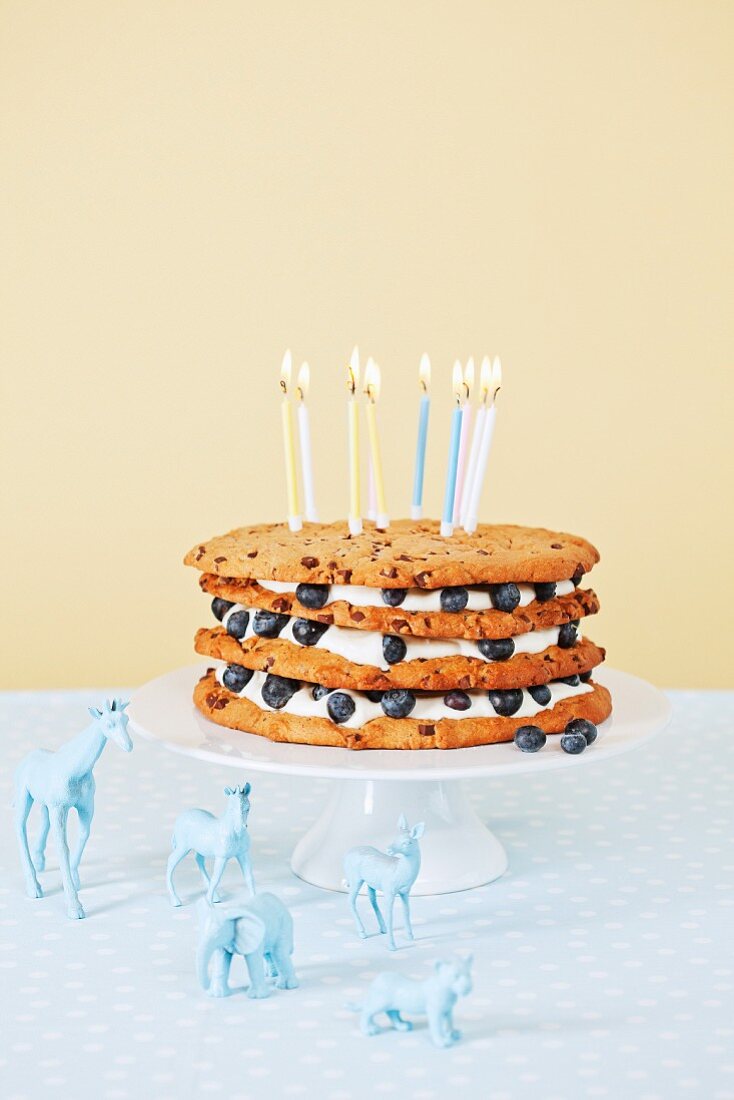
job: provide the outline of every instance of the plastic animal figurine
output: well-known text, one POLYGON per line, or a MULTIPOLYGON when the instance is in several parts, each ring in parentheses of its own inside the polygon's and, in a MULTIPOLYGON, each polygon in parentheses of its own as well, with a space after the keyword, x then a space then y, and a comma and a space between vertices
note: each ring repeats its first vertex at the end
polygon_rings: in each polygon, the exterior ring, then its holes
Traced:
POLYGON ((397 823, 401 834, 384 854, 372 846, 361 846, 350 849, 344 858, 344 867, 349 893, 349 900, 359 936, 365 939, 366 931, 357 909, 357 898, 362 885, 366 882, 369 900, 378 922, 380 934, 387 932, 389 950, 396 950, 393 929, 393 910, 396 896, 400 897, 403 908, 406 932, 409 940, 415 940, 410 919, 409 894, 420 870, 420 850, 418 841, 424 832, 424 823, 418 823, 411 830, 403 814, 397 823), (377 902, 376 892, 379 888, 384 893, 387 909, 387 929, 377 902))
POLYGON ((77 895, 80 888, 79 865, 90 833, 94 810, 95 783, 93 769, 108 740, 112 740, 127 753, 134 747, 127 729, 128 719, 124 712, 129 703, 116 699, 111 702, 106 701, 102 709, 88 708, 93 720, 86 729, 55 752, 42 749, 33 751, 22 760, 15 773, 15 822, 27 892, 32 899, 44 897, 36 873, 45 870, 45 848, 49 830, 53 829, 59 860, 68 917, 75 919, 84 918, 85 913, 77 895), (41 805, 42 819, 41 830, 31 858, 27 834, 27 821, 33 801, 41 805), (76 809, 79 822, 79 834, 74 853, 70 856, 66 833, 67 818, 70 808, 76 809))
POLYGON ((251 894, 256 894, 250 854, 250 839, 247 827, 247 821, 250 809, 249 795, 252 785, 248 782, 244 787, 224 788, 228 801, 224 814, 219 819, 204 809, 190 809, 182 813, 176 820, 172 837, 172 849, 167 866, 167 884, 171 901, 174 906, 180 906, 181 902, 173 884, 173 871, 190 851, 194 851, 196 860, 207 888, 207 900, 210 905, 219 900, 216 890, 229 859, 236 858, 251 894), (214 858, 211 876, 207 873, 205 858, 214 858))
POLYGON ((293 948, 293 920, 286 906, 272 893, 263 893, 252 899, 241 898, 232 900, 213 909, 202 897, 197 904, 201 921, 197 963, 198 978, 202 986, 213 997, 225 997, 231 992, 228 981, 232 955, 237 954, 244 956, 250 979, 248 997, 257 999, 269 997, 271 990, 265 979, 266 966, 278 989, 293 989, 299 987, 291 959, 293 948))
POLYGON ((413 1024, 402 1017, 402 1013, 427 1014, 430 1037, 436 1046, 445 1048, 450 1046, 461 1038, 461 1033, 453 1026, 453 1010, 458 997, 469 994, 472 989, 471 967, 474 959, 471 955, 464 959, 455 958, 436 962, 432 974, 422 982, 388 971, 377 975, 369 987, 363 1005, 349 1007, 361 1012, 360 1026, 363 1033, 370 1036, 385 1030, 375 1023, 375 1015, 385 1012, 392 1028, 402 1031, 412 1030, 413 1024))

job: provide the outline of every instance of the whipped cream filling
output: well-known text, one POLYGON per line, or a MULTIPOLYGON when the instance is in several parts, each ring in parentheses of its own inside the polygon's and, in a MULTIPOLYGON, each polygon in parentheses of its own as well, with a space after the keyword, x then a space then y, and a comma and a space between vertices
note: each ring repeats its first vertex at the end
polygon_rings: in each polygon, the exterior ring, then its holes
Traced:
MULTIPOLYGON (((303 718, 314 717, 331 719, 328 710, 329 694, 314 700, 312 693, 313 684, 302 684, 282 708, 269 707, 262 697, 262 689, 269 674, 256 670, 242 690, 232 694, 248 699, 262 709, 272 712, 277 709, 303 718)), ((447 706, 444 700, 445 694, 417 694, 415 705, 409 717, 420 722, 434 723, 442 719, 483 718, 498 717, 486 691, 468 691, 471 706, 467 711, 459 712, 447 706)), ((512 717, 531 718, 542 711, 550 709, 561 700, 582 695, 593 691, 592 685, 581 683, 577 687, 556 681, 547 684, 552 697, 546 706, 537 703, 526 689, 522 689, 522 704, 512 717)), ((346 689, 336 689, 331 694, 342 693, 350 697, 355 705, 354 712, 348 720, 340 724, 353 729, 360 728, 373 719, 385 716, 381 704, 370 700, 365 693, 346 689)), ((226 666, 217 668, 216 679, 223 686, 223 678, 226 666)))
MULTIPOLYGON (((385 660, 383 649, 383 637, 382 633, 332 625, 327 627, 311 648, 321 649, 339 656, 354 664, 375 667, 387 672, 392 665, 385 660)), ((422 659, 443 659, 455 656, 462 656, 496 664, 479 650, 477 639, 433 639, 399 635, 407 648, 403 661, 422 659)), ((560 626, 533 631, 513 637, 514 654, 522 653, 537 654, 558 643, 560 626)), ((246 611, 250 615, 242 641, 258 636, 254 629, 255 610, 235 603, 224 615, 221 621, 226 630, 229 619, 237 612, 246 611)), ((299 618, 290 616, 278 637, 298 646, 302 644, 294 635, 293 628, 299 618)))
MULTIPOLYGON (((382 589, 366 586, 329 584, 329 603, 343 600, 355 606, 378 607, 388 606, 382 598, 382 589)), ((404 599, 394 610, 425 612, 441 611, 441 588, 433 589, 408 588, 404 599)), ((467 587, 468 601, 464 610, 479 611, 491 609, 492 605, 488 586, 467 587)), ((297 583, 272 580, 257 580, 257 584, 266 590, 276 593, 296 593, 297 583)), ((523 584, 517 583, 520 594, 519 607, 527 606, 537 598, 533 584, 523 584)), ((556 581, 556 597, 568 594, 574 591, 575 586, 571 580, 556 581)))

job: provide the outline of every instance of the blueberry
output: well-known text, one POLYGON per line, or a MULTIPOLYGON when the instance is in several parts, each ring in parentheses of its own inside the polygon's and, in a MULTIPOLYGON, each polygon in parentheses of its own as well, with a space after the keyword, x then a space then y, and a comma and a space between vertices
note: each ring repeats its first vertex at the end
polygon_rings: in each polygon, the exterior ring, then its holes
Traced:
POLYGON ((328 628, 327 624, 323 624, 311 620, 300 618, 293 620, 292 629, 292 633, 295 640, 300 644, 304 646, 315 646, 328 628))
POLYGON ((287 624, 290 616, 266 610, 258 610, 255 614, 253 620, 253 632, 260 637, 269 638, 277 638, 287 624))
POLYGON ((381 703, 382 699, 384 693, 379 690, 369 690, 365 692, 365 694, 368 700, 373 703, 381 703))
POLYGON ((268 674, 261 690, 262 698, 267 705, 274 709, 282 709, 300 687, 300 681, 272 674, 268 674))
POLYGON ((527 753, 533 753, 539 751, 546 743, 547 738, 545 732, 537 726, 529 725, 525 725, 518 728, 515 733, 514 742, 518 749, 527 753))
POLYGON ((515 645, 512 638, 506 638, 504 639, 480 639, 477 644, 480 652, 485 658, 495 661, 504 661, 510 659, 514 653, 515 645))
POLYGON ((320 609, 328 602, 329 594, 329 585, 310 584, 302 583, 297 585, 296 592, 296 599, 305 607, 312 609, 320 609))
POLYGON ((546 602, 554 598, 556 594, 556 582, 544 582, 534 584, 536 599, 540 602, 546 602))
POLYGON ((336 692, 330 695, 327 704, 327 708, 329 716, 333 722, 340 724, 349 720, 353 715, 355 711, 355 703, 352 697, 344 692, 336 692))
POLYGON ((520 593, 517 585, 513 583, 506 583, 502 584, 489 584, 489 590, 491 603, 494 608, 504 612, 510 612, 514 610, 520 602, 520 593))
POLYGON ((571 648, 577 643, 578 637, 578 630, 579 622, 577 620, 562 624, 559 630, 558 641, 558 646, 562 648, 571 648))
POLYGON ((565 735, 581 735, 585 738, 587 745, 592 745, 597 738, 598 734, 596 726, 588 720, 581 718, 569 720, 565 728, 565 735))
POLYGON ((312 697, 315 701, 319 700, 330 693, 333 689, 328 688, 322 685, 314 685, 312 692, 312 697))
POLYGON ((227 611, 234 606, 233 602, 228 601, 218 597, 216 597, 212 600, 211 609, 216 619, 221 622, 227 611))
POLYGON ((574 674, 572 675, 558 678, 558 682, 566 684, 573 687, 579 686, 580 682, 580 678, 578 674, 574 674))
POLYGON ((444 587, 440 593, 440 600, 441 610, 445 612, 458 612, 462 611, 466 608, 468 601, 468 591, 464 586, 444 587))
POLYGON ((585 737, 582 733, 563 733, 560 739, 561 748, 565 752, 573 755, 582 753, 587 747, 587 741, 585 737))
POLYGON ((389 717, 398 719, 407 717, 412 711, 416 703, 416 699, 413 692, 405 689, 395 689, 384 692, 381 701, 382 708, 385 714, 389 717))
POLYGON ((385 604, 392 607, 400 606, 404 601, 407 594, 407 589, 403 588, 381 589, 382 600, 385 604))
POLYGON ((593 670, 588 670, 590 671, 583 672, 579 674, 580 679, 582 683, 587 683, 591 679, 593 670))
POLYGON ((471 698, 466 692, 459 690, 454 690, 447 693, 444 697, 444 704, 450 709, 458 711, 465 711, 471 708, 471 698))
POLYGON ((223 685, 229 690, 235 693, 239 693, 249 682, 253 675, 253 671, 236 664, 229 664, 225 670, 222 677, 223 685))
POLYGON ((393 664, 398 663, 404 660, 407 652, 407 647, 406 643, 401 637, 392 635, 387 635, 383 637, 382 648, 385 661, 389 664, 393 664))
POLYGON ((249 621, 249 612, 245 610, 238 610, 229 615, 226 626, 226 630, 229 635, 238 640, 242 640, 245 636, 249 621))
POLYGON ((492 690, 488 692, 489 699, 496 713, 501 716, 506 717, 510 717, 521 707, 523 699, 522 689, 509 689, 507 690, 492 690))
POLYGON ((545 706, 550 702, 552 695, 550 688, 545 684, 544 685, 530 686, 527 689, 534 701, 540 705, 545 706))
POLYGON ((578 587, 584 575, 584 571, 582 567, 578 566, 571 579, 575 587, 578 587))

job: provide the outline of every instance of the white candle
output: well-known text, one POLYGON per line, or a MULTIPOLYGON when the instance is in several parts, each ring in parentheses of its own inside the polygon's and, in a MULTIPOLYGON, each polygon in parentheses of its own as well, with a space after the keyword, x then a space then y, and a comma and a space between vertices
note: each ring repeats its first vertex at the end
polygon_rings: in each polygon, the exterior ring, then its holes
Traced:
POLYGON ((310 379, 309 363, 305 362, 300 367, 297 380, 297 397, 298 401, 297 410, 301 463, 301 468, 304 498, 305 517, 307 521, 318 522, 318 516, 315 501, 309 413, 306 402, 310 379))
POLYGON ((478 521, 478 513, 482 490, 485 478, 496 418, 496 409, 495 400, 501 385, 501 366, 499 358, 495 358, 492 369, 492 388, 491 403, 484 423, 475 479, 472 488, 469 502, 466 522, 463 526, 468 533, 472 533, 476 530, 478 521))
POLYGON ((295 456, 293 421, 289 392, 291 384, 292 365, 291 354, 289 350, 284 355, 281 369, 280 386, 283 396, 281 409, 288 506, 288 518, 289 526, 292 531, 301 531, 302 524, 298 491, 297 471, 295 456))
POLYGON ((492 367, 488 357, 484 357, 480 371, 479 398, 479 407, 475 423, 460 504, 460 522, 463 527, 467 516, 468 506, 476 471, 484 424, 486 417, 486 407, 491 385, 492 367))

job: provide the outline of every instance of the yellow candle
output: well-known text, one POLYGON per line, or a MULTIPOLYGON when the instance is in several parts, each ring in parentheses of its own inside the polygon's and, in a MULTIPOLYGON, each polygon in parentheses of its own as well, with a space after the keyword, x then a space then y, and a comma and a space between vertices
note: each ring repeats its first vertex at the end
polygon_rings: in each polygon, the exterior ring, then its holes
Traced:
POLYGON ((288 505, 288 521, 291 531, 300 531, 302 524, 298 492, 296 457, 293 421, 289 391, 291 383, 292 365, 291 354, 288 350, 284 356, 281 369, 280 382, 283 399, 281 408, 288 505))
POLYGON ((387 513, 384 488, 384 483, 376 415, 376 406, 379 395, 380 385, 380 371, 378 366, 370 359, 367 364, 365 375, 365 384, 364 388, 367 399, 366 412, 368 432, 377 503, 376 526, 381 529, 389 527, 389 517, 387 513))
POLYGON ((350 533, 356 535, 362 533, 360 476, 359 420, 357 398, 360 370, 358 350, 356 346, 353 350, 348 368, 347 386, 349 395, 348 402, 349 470, 350 484, 349 525, 350 533))

